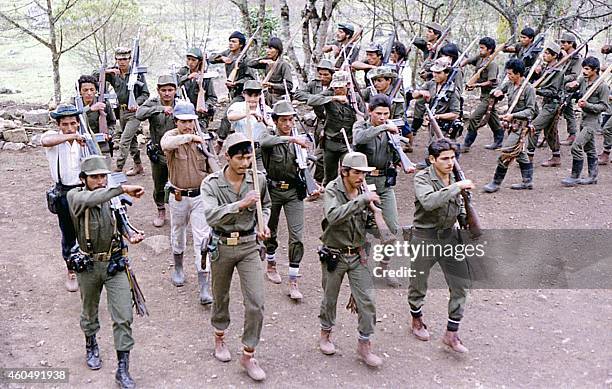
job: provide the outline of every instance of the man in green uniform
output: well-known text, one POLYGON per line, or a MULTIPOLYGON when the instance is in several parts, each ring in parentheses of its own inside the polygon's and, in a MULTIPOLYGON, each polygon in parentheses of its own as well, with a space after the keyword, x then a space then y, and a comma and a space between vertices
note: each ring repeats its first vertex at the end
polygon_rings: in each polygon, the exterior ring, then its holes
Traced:
POLYGON ((198 78, 207 69, 204 67, 205 61, 202 51, 198 48, 194 48, 189 49, 186 55, 186 65, 179 70, 177 75, 178 79, 179 88, 184 87, 187 95, 186 97, 196 107, 196 111, 201 129, 205 130, 214 116, 214 109, 217 102, 217 98, 211 78, 202 78, 202 92, 200 92, 200 88, 198 78), (205 93, 205 107, 197 107, 198 97, 199 93, 205 93))
POLYGON ((424 254, 412 259, 410 283, 408 293, 408 300, 412 318, 411 329, 416 338, 426 342, 431 338, 423 321, 422 308, 427 294, 429 273, 436 262, 440 265, 449 288, 450 296, 448 307, 448 316, 447 329, 442 341, 454 351, 464 353, 468 351, 457 335, 460 321, 462 319, 467 297, 467 292, 470 285, 469 270, 466 261, 443 255, 440 250, 432 250, 428 248, 437 248, 460 243, 459 231, 455 227, 456 222, 466 219, 466 214, 460 191, 475 188, 471 180, 455 181, 452 173, 456 156, 455 145, 446 139, 439 139, 430 144, 428 149, 430 166, 415 175, 414 181, 415 199, 415 210, 410 245, 421 245, 428 250, 424 254))
POLYGON ((99 142, 98 144, 102 152, 106 153, 110 153, 110 149, 108 141, 112 140, 113 135, 115 131, 116 119, 110 102, 106 99, 104 103, 96 101, 98 90, 98 79, 90 75, 83 75, 78 79, 79 91, 83 101, 83 112, 87 114, 87 119, 90 130, 94 133, 100 133, 100 113, 103 112, 107 126, 107 137, 106 142, 99 142))
POLYGON ((152 175, 154 185, 153 198, 156 204, 158 212, 157 216, 153 221, 154 227, 161 227, 165 224, 166 216, 164 197, 165 197, 164 188, 168 179, 168 173, 167 162, 160 144, 161 139, 166 132, 175 128, 173 113, 176 93, 176 85, 174 79, 171 75, 163 75, 158 78, 157 87, 158 96, 149 98, 144 104, 139 107, 136 113, 136 118, 141 121, 149 120, 150 141, 147 145, 147 154, 151 162, 152 175))
MULTIPOLYGON (((115 379, 121 388, 134 388, 135 384, 129 373, 129 354, 134 344, 131 326, 133 319, 131 289, 125 270, 126 252, 126 245, 121 237, 125 232, 121 219, 110 206, 111 199, 124 193, 139 199, 144 193, 144 187, 132 185, 123 185, 107 188, 107 175, 111 173, 106 158, 99 156, 89 156, 82 161, 80 177, 85 187, 72 189, 68 194, 68 203, 77 234, 80 254, 80 260, 75 260, 76 254, 71 257, 73 269, 77 271, 77 277, 81 293, 82 307, 80 325, 86 337, 86 362, 89 369, 96 370, 102 368, 96 336, 100 328, 98 313, 101 291, 104 286, 107 291, 108 308, 113 322, 114 345, 117 351, 118 363, 115 379)), ((127 238, 132 243, 138 243, 144 239, 143 234, 135 234, 127 238)))
POLYGON ((323 354, 331 355, 336 352, 334 344, 330 340, 331 331, 336 323, 336 308, 338 296, 345 274, 348 276, 351 293, 357 307, 359 336, 357 351, 358 357, 371 367, 382 366, 383 360, 372 352, 370 338, 373 334, 376 321, 376 310, 373 289, 372 275, 367 265, 367 258, 364 247, 366 243, 366 226, 370 211, 369 207, 372 202, 379 202, 381 198, 374 192, 364 192, 362 188, 366 173, 373 171, 375 167, 368 167, 366 155, 356 152, 346 153, 342 161, 341 174, 327 185, 324 196, 325 206, 325 218, 322 224, 324 228, 321 240, 324 246, 319 253, 321 260, 323 297, 319 315, 321 330, 319 346, 323 354))
MULTIPOLYGON (((565 87, 571 82, 575 81, 580 76, 582 67, 581 66, 583 58, 581 54, 576 51, 577 46, 576 41, 576 37, 570 33, 563 33, 559 41, 561 48, 565 53, 571 57, 565 64, 564 80, 563 81, 565 87)), ((566 140, 559 143, 562 145, 572 146, 571 145, 575 139, 577 130, 577 124, 574 109, 574 105, 573 101, 569 101, 564 107, 562 113, 566 121, 568 136, 566 140)))
POLYGON ((366 57, 365 61, 354 61, 351 65, 351 69, 355 71, 364 70, 364 75, 366 87, 372 85, 372 79, 368 76, 370 71, 378 67, 383 66, 383 49, 381 45, 372 41, 369 46, 365 48, 366 53, 366 57))
MULTIPOLYGON (((598 159, 595 144, 595 132, 600 126, 598 120, 599 115, 609 109, 609 95, 610 91, 608 85, 604 80, 586 100, 582 98, 578 101, 578 107, 582 109, 582 118, 580 130, 571 148, 572 160, 572 167, 571 176, 561 180, 562 186, 571 187, 578 185, 597 184, 598 166, 598 159), (583 179, 580 176, 584 163, 584 153, 587 157, 588 171, 589 176, 583 179)), ((578 88, 580 95, 583 95, 593 84, 599 78, 600 66, 599 60, 595 57, 589 56, 582 63, 582 76, 576 81, 570 83, 567 87, 574 88, 578 88)))
MULTIPOLYGON (((467 152, 476 140, 479 123, 487 113, 490 104, 493 97, 489 94, 497 84, 498 72, 498 67, 496 63, 491 60, 481 72, 479 78, 474 85, 468 85, 465 89, 472 90, 475 88, 480 88, 480 99, 478 104, 473 110, 469 119, 467 133, 462 148, 462 152, 467 152)), ((496 47, 496 43, 494 39, 489 37, 485 37, 479 40, 479 54, 463 61, 460 66, 472 65, 476 68, 475 72, 479 71, 489 60, 496 47)), ((496 110, 491 108, 487 123, 493 134, 493 143, 484 147, 490 150, 493 150, 501 147, 504 135, 496 110)))
POLYGON ((266 50, 266 57, 252 59, 247 62, 248 66, 255 69, 265 69, 265 77, 262 83, 262 87, 267 91, 266 102, 270 107, 279 100, 283 98, 285 94, 285 83, 287 88, 290 92, 293 88, 291 66, 282 59, 283 47, 282 41, 277 37, 271 37, 268 42, 268 46, 266 50))
MULTIPOLYGON (((372 84, 362 90, 362 94, 365 103, 370 104, 372 97, 379 94, 383 94, 391 98, 394 80, 397 78, 397 73, 394 72, 391 67, 386 66, 382 66, 371 70, 368 75, 372 84)), ((400 119, 404 117, 404 96, 401 90, 396 97, 392 100, 392 104, 389 119, 400 119)))
MULTIPOLYGON (((144 173, 144 171, 142 167, 136 134, 140 126, 140 122, 136 119, 135 114, 137 107, 128 107, 129 94, 128 85, 130 70, 131 49, 120 47, 115 50, 115 58, 117 62, 117 67, 106 68, 106 82, 109 82, 114 88, 119 104, 119 115, 121 131, 114 135, 119 138, 119 155, 116 161, 116 167, 115 171, 122 172, 129 153, 134 161, 135 166, 125 174, 131 176, 144 173)), ((149 96, 149 93, 144 75, 145 74, 139 73, 137 78, 138 82, 134 87, 134 95, 138 106, 144 103, 149 96)))
POLYGON ((289 278, 289 295, 291 299, 300 300, 304 297, 299 290, 297 282, 300 264, 304 253, 303 237, 304 223, 304 200, 307 195, 305 185, 298 175, 298 170, 295 147, 307 147, 307 142, 302 138, 292 136, 292 130, 295 126, 294 117, 296 113, 290 103, 286 101, 278 101, 273 108, 272 118, 275 124, 275 134, 266 138, 261 145, 263 162, 267 172, 267 182, 272 204, 270 218, 268 225, 271 235, 270 239, 266 240, 267 278, 275 284, 281 284, 281 278, 277 271, 275 255, 278 247, 277 234, 280 212, 284 209, 287 225, 288 236, 289 278))
POLYGON ((561 50, 560 46, 553 42, 549 42, 545 47, 543 57, 546 66, 540 69, 536 68, 536 73, 540 76, 544 74, 550 73, 548 80, 542 83, 536 90, 536 95, 543 97, 541 109, 532 124, 535 131, 528 137, 527 152, 528 156, 532 161, 534 156, 540 134, 543 130, 546 141, 552 152, 552 157, 548 160, 541 163, 542 167, 557 167, 561 165, 559 138, 555 120, 559 110, 564 87, 564 74, 562 69, 551 69, 557 63, 561 50))
MULTIPOLYGON (((484 192, 491 193, 498 191, 508 171, 508 167, 513 160, 517 161, 521 169, 522 183, 512 185, 511 188, 516 190, 533 189, 533 165, 523 147, 525 139, 530 131, 530 121, 537 114, 536 95, 535 90, 531 84, 527 84, 512 112, 503 115, 504 125, 508 130, 508 134, 503 144, 494 175, 493 181, 483 186, 484 192)), ((525 79, 526 71, 524 64, 521 60, 515 58, 508 61, 506 65, 506 73, 509 81, 505 83, 492 92, 492 98, 503 99, 504 95, 508 97, 509 105, 515 100, 518 92, 525 79)))
POLYGON ((333 52, 335 61, 334 68, 340 68, 348 56, 348 63, 350 64, 355 61, 359 54, 360 50, 359 46, 354 42, 350 43, 355 33, 354 25, 347 23, 339 23, 335 35, 336 40, 335 44, 324 45, 322 49, 323 53, 333 52))
POLYGON ((250 141, 243 133, 234 133, 227 138, 224 144, 225 154, 228 164, 225 168, 210 175, 202 182, 201 188, 204 204, 204 213, 208 223, 213 229, 207 249, 211 264, 212 280, 212 289, 214 300, 211 321, 215 334, 215 358, 223 362, 231 361, 231 354, 224 341, 225 330, 230 326, 229 302, 232 277, 235 268, 240 277, 245 314, 242 341, 244 348, 240 362, 252 379, 259 381, 265 379, 266 375, 254 357, 255 348, 259 342, 263 324, 264 302, 264 287, 262 278, 260 242, 270 237, 270 232, 267 226, 270 215, 270 198, 267 188, 265 176, 261 173, 257 177, 260 193, 254 190, 253 170, 249 170, 254 158, 250 141), (257 223, 256 210, 258 201, 261 205, 263 226, 257 223))
POLYGON ((528 74, 530 69, 536 61, 538 56, 543 49, 535 47, 532 48, 536 34, 534 29, 530 27, 525 27, 520 31, 519 42, 514 45, 508 46, 503 49, 503 52, 509 53, 513 53, 512 57, 520 59, 524 62, 526 69, 526 74, 528 74))
MULTIPOLYGON (((612 111, 608 111, 609 116, 602 129, 603 133, 603 148, 602 152, 598 157, 598 165, 606 165, 609 163, 611 150, 612 150, 612 121, 611 117, 612 115, 612 111)), ((611 105, 610 102, 612 99, 612 94, 607 102, 611 105)))

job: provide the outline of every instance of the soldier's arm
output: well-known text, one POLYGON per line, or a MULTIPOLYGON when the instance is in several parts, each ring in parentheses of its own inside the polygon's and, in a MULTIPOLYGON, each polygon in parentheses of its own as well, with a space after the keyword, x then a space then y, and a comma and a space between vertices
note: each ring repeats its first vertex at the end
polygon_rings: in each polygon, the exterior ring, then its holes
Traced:
POLYGON ((413 45, 418 48, 422 52, 424 56, 428 55, 429 51, 427 46, 427 42, 422 38, 420 37, 418 37, 414 39, 413 45))
POLYGON ((311 91, 314 86, 314 81, 310 81, 304 88, 300 88, 295 91, 294 95, 294 99, 303 102, 307 102, 308 100, 312 95, 311 91))
POLYGON ((106 101, 106 104, 105 109, 106 115, 107 125, 110 131, 111 127, 112 127, 114 132, 114 127, 116 124, 116 118, 110 102, 106 101))
MULTIPOLYGON (((281 76, 282 80, 285 80, 287 85, 287 91, 291 91, 293 87, 291 70, 289 64, 283 62, 280 69, 281 76)), ((271 87, 275 92, 283 94, 285 93, 285 86, 282 81, 278 83, 270 83, 271 87)))
POLYGON ((254 58, 246 61, 247 66, 251 68, 258 69, 265 69, 267 64, 259 62, 265 58, 254 58))
POLYGON ((240 201, 226 204, 219 204, 216 194, 220 189, 215 185, 216 179, 206 179, 202 181, 201 188, 202 199, 204 204, 204 214, 206 218, 207 224, 214 228, 223 225, 231 225, 235 223, 236 217, 240 214, 241 210, 239 205, 240 201))
POLYGON ((334 190, 326 190, 324 195, 325 211, 325 217, 328 221, 330 225, 334 225, 341 224, 352 217, 354 213, 364 209, 368 206, 369 202, 365 194, 360 195, 354 199, 344 204, 341 204, 337 197, 334 190))
POLYGON ((526 120, 531 119, 535 117, 536 113, 536 97, 534 89, 531 85, 528 85, 524 92, 525 96, 524 98, 525 106, 521 111, 513 112, 512 115, 513 119, 526 120))
POLYGON ((588 113, 597 115, 607 111, 609 108, 608 102, 609 96, 609 89, 608 85, 604 82, 599 86, 594 94, 597 98, 597 102, 593 103, 589 103, 588 100, 586 104, 583 108, 583 111, 588 113))
POLYGON ((355 145, 365 144, 369 142, 373 139, 380 133, 386 131, 387 127, 385 124, 379 126, 375 126, 369 125, 366 121, 362 120, 354 123, 353 128, 353 141, 355 145))
POLYGON ((181 145, 193 141, 194 134, 174 134, 170 131, 164 134, 160 142, 160 145, 163 151, 171 151, 177 149, 181 145))
POLYGON ((418 200, 426 211, 431 211, 447 205, 450 200, 458 195, 461 191, 458 185, 454 183, 438 191, 435 191, 432 185, 428 181, 425 174, 417 174, 414 178, 415 195, 418 200))
POLYGON ((269 193, 265 175, 260 173, 258 178, 259 180, 259 185, 261 193, 262 213, 263 213, 264 225, 267 227, 271 213, 271 199, 269 193))
POLYGON ((308 98, 307 104, 314 107, 317 106, 322 106, 331 102, 332 100, 332 96, 330 91, 326 91, 319 94, 311 95, 312 96, 308 98))
POLYGON ((139 121, 143 121, 147 120, 156 114, 165 111, 162 105, 158 103, 156 98, 150 98, 141 105, 138 108, 135 114, 135 116, 139 121))
POLYGON ((291 136, 284 136, 268 134, 267 135, 261 136, 258 141, 260 144, 261 148, 271 148, 277 145, 282 144, 290 143, 294 138, 291 136))
POLYGON ((544 97, 549 98, 553 98, 558 97, 560 92, 559 88, 562 81, 562 77, 563 77, 561 72, 557 70, 554 75, 546 85, 541 87, 536 90, 536 95, 544 97))
POLYGON ((498 74, 499 70, 498 66, 495 62, 491 62, 487 67, 487 81, 480 83, 480 87, 491 87, 496 85, 497 83, 498 74))
POLYGON ((123 188, 120 186, 109 188, 102 188, 91 191, 87 190, 82 190, 79 188, 75 188, 68 192, 67 197, 68 202, 71 213, 76 217, 78 217, 88 208, 92 208, 111 200, 112 198, 124 193, 123 188))
POLYGON ((570 82, 577 80, 578 77, 581 72, 581 61, 577 60, 575 60, 572 66, 567 69, 564 75, 564 79, 563 83, 564 85, 570 82))
POLYGON ((140 95, 136 98, 136 103, 139 105, 143 104, 149 97, 150 95, 144 75, 140 75, 141 77, 140 81, 142 82, 141 91, 140 95))
POLYGON ((375 66, 368 64, 362 61, 355 61, 351 63, 351 68, 355 70, 365 70, 375 68, 375 66))

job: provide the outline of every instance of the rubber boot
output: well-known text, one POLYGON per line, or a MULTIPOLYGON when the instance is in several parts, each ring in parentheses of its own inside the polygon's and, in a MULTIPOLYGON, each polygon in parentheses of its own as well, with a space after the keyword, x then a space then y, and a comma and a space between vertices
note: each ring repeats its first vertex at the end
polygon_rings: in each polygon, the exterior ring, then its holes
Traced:
POLYGON ((334 345, 331 340, 331 330, 323 330, 322 328, 320 335, 319 347, 322 353, 326 355, 331 355, 335 354, 336 350, 334 345))
POLYGON ((377 367, 381 366, 383 362, 381 358, 374 354, 371 349, 371 343, 369 340, 365 340, 359 339, 358 341, 357 352, 358 358, 371 367, 377 367))
POLYGON ((579 185, 586 185, 597 184, 598 166, 598 160, 596 157, 590 158, 591 157, 587 158, 588 172, 589 173, 588 177, 580 179, 578 182, 579 185))
POLYGON ((204 305, 208 305, 212 303, 213 299, 210 293, 210 273, 206 272, 198 272, 198 279, 200 290, 199 296, 200 304, 204 305))
POLYGON ((497 192, 500 188, 500 186, 504 179, 508 169, 503 167, 499 165, 497 165, 492 182, 491 182, 487 184, 483 187, 485 193, 492 193, 497 192))
POLYGON ((516 184, 511 184, 511 189, 518 190, 529 190, 533 189, 533 163, 519 163, 521 171, 522 179, 522 183, 516 184))
POLYGON ((98 346, 95 335, 90 336, 86 336, 86 363, 88 368, 92 370, 97 370, 101 368, 101 360, 98 346))
POLYGON ((583 167, 584 161, 580 160, 572 159, 572 169, 570 177, 565 178, 561 180, 561 184, 566 187, 573 187, 577 185, 580 179, 580 175, 583 167))
POLYGON ((598 165, 606 165, 609 163, 610 157, 610 151, 608 150, 609 151, 604 150, 598 157, 598 165))
POLYGON ((247 372, 247 373, 253 380, 257 381, 261 381, 265 379, 266 375, 262 368, 258 365, 258 361, 254 357, 254 351, 248 351, 245 349, 242 356, 241 355, 240 363, 247 372))
POLYGON ((224 332, 219 332, 215 331, 215 344, 214 355, 216 359, 222 362, 227 362, 231 360, 231 354, 227 346, 224 342, 224 332))
POLYGON ((129 351, 117 351, 118 363, 118 367, 115 376, 115 380, 118 385, 123 389, 130 389, 135 388, 135 383, 131 377, 129 373, 129 351))
POLYGON ((185 283, 185 275, 183 269, 183 253, 179 254, 173 254, 174 260, 174 270, 171 276, 171 281, 174 286, 179 287, 183 286, 185 283))

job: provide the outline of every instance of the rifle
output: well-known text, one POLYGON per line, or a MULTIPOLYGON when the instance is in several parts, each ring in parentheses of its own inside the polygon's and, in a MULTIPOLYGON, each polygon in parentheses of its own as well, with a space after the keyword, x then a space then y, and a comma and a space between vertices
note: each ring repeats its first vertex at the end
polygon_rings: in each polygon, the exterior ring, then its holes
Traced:
POLYGON ((438 51, 439 48, 450 32, 450 30, 451 26, 449 25, 442 33, 438 40, 434 43, 429 51, 428 55, 427 60, 433 60, 438 51))
MULTIPOLYGON (((396 240, 385 222, 382 214, 382 210, 372 202, 369 202, 369 207, 373 213, 375 222, 378 230, 380 234, 380 238, 381 244, 387 244, 391 243, 396 240)), ((347 136, 346 132, 343 127, 340 131, 344 137, 345 143, 349 152, 353 152, 352 148, 347 136)), ((369 193, 370 189, 365 180, 364 179, 362 186, 362 191, 365 193, 369 193)))
POLYGON ((600 85, 605 82, 610 82, 607 78, 610 74, 612 71, 612 65, 609 65, 605 71, 599 75, 598 79, 594 81, 590 88, 584 93, 580 99, 581 100, 587 101, 600 85))
MULTIPOLYGON (((477 213, 472 203, 472 196, 470 191, 466 190, 462 190, 461 192, 466 210, 467 216, 467 227, 473 240, 476 239, 482 235, 479 218, 477 213)), ((436 139, 443 139, 444 137, 442 132, 435 118, 435 115, 427 104, 425 104, 426 111, 429 118, 431 128, 436 139)), ((453 173, 456 181, 462 181, 466 179, 463 171, 457 160, 455 160, 453 168, 453 173)))
POLYGON ((199 64, 198 74, 196 78, 196 82, 198 86, 198 90, 196 108, 196 112, 203 112, 207 111, 206 100, 206 93, 203 87, 203 70, 204 72, 203 66, 206 60, 206 54, 204 53, 202 62, 199 64))
MULTIPOLYGON (((405 153, 402 148, 400 143, 401 139, 400 135, 389 132, 387 133, 389 140, 389 144, 399 157, 403 171, 407 172, 416 166, 409 158, 405 153)), ((404 119, 393 119, 388 121, 394 124, 397 128, 401 128, 404 124, 404 119)))
MULTIPOLYGON (((106 109, 99 111, 99 133, 104 135, 101 137, 96 137, 97 143, 107 142, 109 147, 109 153, 112 158, 113 156, 113 146, 112 134, 109 134, 108 127, 106 109)), ((98 84, 98 96, 97 101, 106 104, 106 96, 105 92, 106 86, 106 81, 105 74, 106 64, 103 64, 100 69, 98 84)))
POLYGON ((128 104, 128 109, 133 110, 138 108, 134 91, 136 85, 141 87, 145 84, 138 80, 138 76, 147 72, 147 66, 140 66, 140 55, 139 40, 140 30, 138 36, 134 39, 130 67, 130 72, 128 80, 128 89, 129 93, 128 104))
POLYGON ((176 94, 175 97, 175 102, 177 99, 182 100, 186 100, 187 98, 186 94, 184 92, 184 87, 179 87, 178 83, 178 79, 176 69, 176 65, 173 63, 171 66, 171 72, 173 79, 174 82, 177 88, 176 94))
POLYGON ((388 64, 391 52, 393 48, 393 46, 395 42, 395 34, 391 33, 388 38, 384 45, 383 50, 383 56, 382 63, 384 64, 388 64))
POLYGON ((263 234, 265 228, 263 215, 263 211, 261 202, 261 195, 257 171, 257 164, 255 158, 255 145, 253 133, 250 120, 251 116, 249 105, 245 102, 246 116, 246 134, 250 141, 253 152, 253 160, 251 166, 251 171, 253 179, 253 188, 257 193, 260 197, 259 201, 256 202, 257 229, 260 234, 263 234))
MULTIPOLYGON (((543 33, 542 32, 529 48, 522 56, 521 59, 527 67, 527 61, 535 55, 543 51, 541 46, 544 42, 546 35, 548 31, 552 26, 551 24, 543 33)), ((531 65, 534 66, 536 65, 531 65)))
POLYGON ((355 46, 355 42, 361 38, 363 32, 363 28, 359 27, 357 31, 352 35, 347 44, 343 46, 336 60, 335 67, 338 68, 344 67, 345 62, 348 62, 352 56, 355 46), (350 45, 352 45, 347 57, 346 48, 350 45))
POLYGON ((519 99, 534 73, 537 66, 542 62, 543 58, 543 54, 540 54, 536 61, 531 68, 529 72, 519 89, 515 95, 513 100, 505 113, 510 115, 518 103, 519 99))
POLYGON ((234 62, 234 67, 227 78, 227 81, 231 82, 235 82, 241 61, 243 60, 249 48, 253 44, 255 37, 259 30, 260 30, 261 26, 258 26, 256 30, 253 32, 252 36, 248 39, 239 55, 234 62))
POLYGON ((515 36, 515 34, 509 38, 507 42, 502 45, 497 46, 495 50, 470 78, 466 84, 466 88, 473 88, 479 79, 482 72, 494 61, 497 56, 515 36))

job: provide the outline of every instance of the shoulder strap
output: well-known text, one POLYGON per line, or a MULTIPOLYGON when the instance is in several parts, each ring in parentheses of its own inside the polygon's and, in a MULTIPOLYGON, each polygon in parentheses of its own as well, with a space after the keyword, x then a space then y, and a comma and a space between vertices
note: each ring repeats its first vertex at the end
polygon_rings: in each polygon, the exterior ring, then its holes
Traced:
POLYGON ((60 153, 59 146, 58 144, 57 153, 57 172, 59 184, 62 184, 61 178, 60 167, 60 153))

